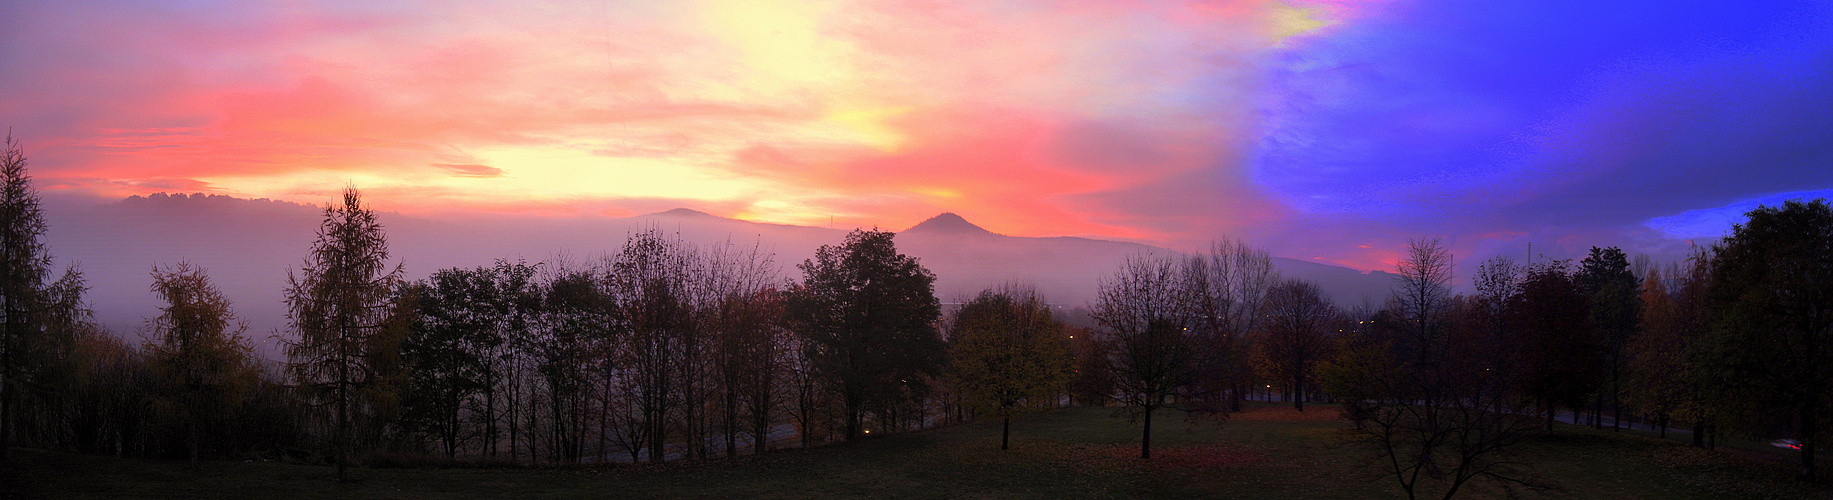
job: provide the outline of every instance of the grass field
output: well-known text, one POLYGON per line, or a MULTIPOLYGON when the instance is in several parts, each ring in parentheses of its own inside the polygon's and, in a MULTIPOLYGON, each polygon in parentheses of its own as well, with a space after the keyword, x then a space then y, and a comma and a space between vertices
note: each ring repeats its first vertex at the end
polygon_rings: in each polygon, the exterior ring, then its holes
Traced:
MULTIPOLYGON (((1029 416, 1013 424, 1013 450, 998 451, 998 422, 970 424, 804 450, 788 450, 713 462, 549 469, 353 469, 357 482, 336 484, 331 468, 273 463, 206 462, 195 468, 184 462, 136 460, 15 449, 0 497, 107 498, 447 498, 613 497, 724 498, 1393 498, 1401 495, 1395 484, 1362 467, 1364 452, 1340 444, 1346 423, 1326 404, 1302 413, 1269 404, 1235 415, 1223 423, 1156 420, 1154 458, 1147 464, 1137 459, 1138 426, 1108 409, 1082 408, 1029 416)), ((1782 451, 1709 452, 1650 437, 1562 425, 1552 436, 1537 436, 1519 446, 1517 456, 1560 490, 1518 492, 1525 498, 1833 498, 1833 488, 1796 484, 1782 451)), ((1460 498, 1501 497, 1504 491, 1487 485, 1459 494, 1460 498)))

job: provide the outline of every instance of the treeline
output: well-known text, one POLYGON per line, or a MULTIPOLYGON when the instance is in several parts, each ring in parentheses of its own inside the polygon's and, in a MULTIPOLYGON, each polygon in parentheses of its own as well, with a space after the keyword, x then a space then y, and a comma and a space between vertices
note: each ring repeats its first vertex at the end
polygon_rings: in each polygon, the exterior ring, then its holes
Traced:
POLYGON ((1438 242, 1413 242, 1388 301, 1351 310, 1332 304, 1313 283, 1280 278, 1265 251, 1225 240, 1196 255, 1130 256, 1099 288, 1089 328, 1071 327, 1040 295, 1020 285, 985 291, 944 317, 929 270, 896 249, 891 232, 858 230, 798 266, 798 281, 780 275, 770 253, 728 242, 701 247, 655 228, 638 231, 610 254, 584 260, 498 261, 486 267, 441 269, 422 280, 407 280, 389 254, 385 230, 353 188, 325 212, 307 259, 287 274, 288 342, 284 363, 253 358, 241 323, 205 270, 182 262, 154 266, 149 291, 166 303, 147 324, 148 343, 134 346, 90 322, 78 269, 52 280, 43 220, 20 151, 8 138, 0 207, 0 443, 145 457, 267 457, 346 464, 432 457, 524 464, 699 459, 754 453, 785 444, 805 446, 980 417, 1005 418, 1030 409, 1066 404, 1121 404, 1143 422, 1141 456, 1149 459, 1153 420, 1167 410, 1225 418, 1252 395, 1338 402, 1407 493, 1486 477, 1524 486, 1534 481, 1505 458, 1510 445, 1563 412, 1689 428, 1702 447, 1719 434, 1799 438, 1807 476, 1826 430, 1833 316, 1833 216, 1824 202, 1760 209, 1721 243, 1676 264, 1633 263, 1617 248, 1595 249, 1581 262, 1486 260, 1472 279, 1474 295, 1452 294, 1452 257, 1438 242))
POLYGON ((1378 465, 1410 495, 1452 496, 1471 479, 1489 479, 1508 488, 1548 486, 1509 457, 1511 446, 1532 432, 1549 432, 1559 415, 1602 428, 1640 421, 1666 434, 1671 426, 1685 428, 1697 446, 1712 448, 1720 434, 1770 441, 1800 449, 1802 479, 1815 479, 1817 445, 1826 443, 1833 395, 1833 210, 1823 201, 1758 208, 1726 238, 1683 261, 1659 265, 1612 248, 1594 248, 1580 261, 1546 260, 1523 264, 1498 256, 1482 262, 1471 281, 1473 294, 1454 294, 1453 257, 1438 241, 1410 242, 1391 296, 1380 305, 1345 309, 1325 299, 1314 284, 1283 279, 1271 272, 1264 253, 1236 244, 1218 244, 1205 255, 1135 256, 1102 285, 1095 309, 1096 341, 1085 344, 1073 390, 1085 402, 1115 397, 1144 419, 1141 456, 1149 458, 1152 417, 1161 409, 1178 409, 1189 415, 1221 414, 1252 393, 1288 399, 1301 411, 1307 399, 1339 401, 1378 465))

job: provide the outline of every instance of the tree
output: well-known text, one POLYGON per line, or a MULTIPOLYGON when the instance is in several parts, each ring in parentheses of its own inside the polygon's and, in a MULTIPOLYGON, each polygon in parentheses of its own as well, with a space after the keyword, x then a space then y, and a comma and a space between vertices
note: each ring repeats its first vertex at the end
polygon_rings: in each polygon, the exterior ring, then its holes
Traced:
POLYGON ((1519 343, 1511 341, 1515 329, 1499 327, 1514 322, 1498 320, 1501 299, 1512 300, 1518 287, 1514 265, 1495 258, 1481 266, 1476 281, 1479 298, 1451 297, 1442 287, 1448 284, 1450 258, 1435 242, 1412 242, 1408 258, 1399 267, 1403 274, 1389 307, 1356 322, 1334 356, 1319 368, 1320 377, 1333 398, 1343 402, 1343 415, 1355 423, 1354 442, 1370 450, 1370 464, 1395 481, 1411 499, 1439 490, 1442 498, 1451 498, 1472 480, 1487 479, 1506 488, 1517 486, 1539 488, 1530 471, 1512 459, 1511 449, 1535 426, 1527 401, 1514 389, 1523 367, 1519 343))
POLYGON ((155 397, 160 407, 182 422, 190 461, 197 462, 202 430, 222 423, 241 401, 256 378, 255 369, 250 360, 249 349, 242 336, 247 326, 235 318, 229 301, 209 279, 204 270, 181 261, 177 264, 152 270, 152 292, 166 302, 159 315, 148 322, 156 341, 147 347, 155 373, 160 376, 163 388, 155 397))
POLYGON ((357 393, 371 377, 365 358, 370 339, 390 317, 394 294, 402 272, 400 265, 389 268, 386 237, 374 211, 361 203, 360 194, 354 187, 345 189, 340 207, 327 204, 310 253, 298 271, 288 269, 288 287, 285 292, 289 321, 300 337, 286 345, 290 369, 303 388, 333 410, 333 443, 339 481, 347 479, 346 470, 350 455, 350 427, 357 393))
POLYGON ((1274 285, 1268 292, 1263 308, 1263 352, 1274 368, 1272 376, 1287 383, 1296 409, 1302 411, 1307 388, 1305 383, 1312 379, 1314 366, 1326 356, 1333 330, 1339 330, 1342 314, 1323 296, 1315 283, 1297 280, 1286 280, 1274 285))
POLYGON ((1250 378, 1248 356, 1250 350, 1249 335, 1257 330, 1267 290, 1278 281, 1270 255, 1243 242, 1224 239, 1212 242, 1208 253, 1189 256, 1181 264, 1183 304, 1199 349, 1197 364, 1199 381, 1187 387, 1179 396, 1196 401, 1215 401, 1225 398, 1230 411, 1241 411, 1250 378))
POLYGON ((1591 322, 1601 335, 1608 389, 1597 394, 1597 407, 1601 414, 1606 392, 1614 408, 1613 427, 1618 429, 1622 418, 1621 391, 1627 345, 1636 330, 1641 310, 1639 277, 1630 270, 1630 263, 1626 255, 1616 247, 1600 248, 1592 247, 1588 256, 1581 261, 1577 278, 1590 300, 1591 322))
POLYGON ((45 283, 52 258, 41 240, 48 228, 43 218, 38 197, 26 170, 27 160, 20 145, 9 133, 0 152, 0 315, 5 316, 0 321, 0 462, 4 462, 14 433, 18 399, 31 383, 32 353, 40 348, 42 338, 39 318, 46 302, 45 283))
POLYGON ((1119 400, 1144 418, 1141 446, 1141 459, 1150 459, 1151 427, 1154 412, 1173 403, 1171 396, 1182 388, 1198 381, 1199 346, 1188 328, 1187 308, 1183 308, 1177 260, 1148 254, 1128 256, 1112 277, 1101 284, 1094 314, 1095 321, 1102 327, 1103 342, 1107 345, 1119 400))
POLYGON ((401 294, 411 298, 416 314, 414 327, 402 344, 402 355, 411 372, 406 407, 408 419, 419 427, 432 431, 448 457, 455 457, 464 428, 461 416, 465 405, 474 395, 482 392, 488 382, 484 374, 484 362, 476 349, 482 343, 478 336, 492 332, 482 324, 484 313, 474 301, 476 282, 471 271, 462 269, 442 269, 423 281, 411 285, 401 294))
POLYGON ((797 328, 808 341, 806 354, 819 374, 838 390, 843 410, 845 436, 848 441, 859 436, 868 410, 887 410, 900 400, 919 399, 928 391, 927 379, 939 375, 945 347, 936 329, 941 307, 933 292, 934 275, 914 258, 897 252, 891 231, 853 230, 841 246, 822 246, 813 258, 798 266, 804 273, 803 283, 796 291, 791 309, 797 328))
POLYGON ((1079 328, 1071 327, 1071 342, 1076 358, 1076 368, 1069 385, 1069 389, 1072 400, 1075 404, 1097 406, 1104 405, 1111 401, 1115 392, 1116 384, 1113 371, 1110 365, 1110 354, 1107 349, 1108 345, 1093 335, 1089 328, 1079 328))
POLYGON ((618 324, 621 330, 616 357, 626 397, 633 399, 634 410, 626 427, 638 427, 642 434, 633 437, 628 444, 647 443, 650 461, 663 462, 671 417, 676 414, 678 405, 690 403, 679 397, 687 376, 693 375, 688 357, 695 331, 692 282, 696 257, 687 245, 652 228, 631 236, 610 266, 610 289, 618 302, 618 324))
POLYGON ((1421 364, 1436 362, 1444 357, 1438 352, 1444 345, 1444 308, 1450 296, 1449 285, 1453 276, 1453 264, 1450 252, 1437 240, 1413 239, 1408 242, 1407 257, 1396 264, 1396 286, 1393 292, 1393 308, 1405 324, 1403 331, 1407 335, 1404 339, 1411 347, 1421 364))
POLYGON ((1641 295, 1642 311, 1637 333, 1626 349, 1626 381, 1629 389, 1625 395, 1633 408, 1654 415, 1664 438, 1671 418, 1679 417, 1694 423, 1696 444, 1701 444, 1705 433, 1703 423, 1707 415, 1695 371, 1695 365, 1687 357, 1697 346, 1708 327, 1706 288, 1710 273, 1710 253, 1696 247, 1693 256, 1683 262, 1671 263, 1664 268, 1652 268, 1643 280, 1641 295))
POLYGON ((567 269, 563 263, 546 270, 540 289, 542 300, 538 313, 537 339, 530 344, 536 361, 536 371, 546 386, 551 421, 549 430, 550 458, 576 463, 583 462, 589 422, 588 413, 595 364, 599 361, 595 342, 609 326, 610 305, 597 277, 588 271, 567 269))
POLYGON ((1519 371, 1515 386, 1525 396, 1541 404, 1546 416, 1549 431, 1557 410, 1562 407, 1577 409, 1584 407, 1586 397, 1595 393, 1604 374, 1601 343, 1590 319, 1589 302, 1570 269, 1569 261, 1555 261, 1530 267, 1525 274, 1518 293, 1509 303, 1509 319, 1519 330, 1519 357, 1525 365, 1519 371))
POLYGON ((749 432, 753 453, 761 453, 767 446, 770 417, 775 407, 777 387, 786 345, 784 341, 782 294, 775 288, 779 281, 773 256, 754 245, 748 251, 728 242, 712 248, 705 261, 704 286, 711 302, 701 316, 707 330, 712 333, 713 368, 720 397, 718 403, 728 457, 737 455, 739 434, 749 432))
POLYGON ((1073 368, 1074 359, 1064 325, 1052 318, 1048 305, 1033 292, 1012 286, 999 291, 986 290, 955 312, 948 347, 955 388, 972 409, 989 412, 1002 419, 1001 451, 1008 449, 1011 416, 1023 407, 1033 407, 1051 404, 1063 393, 1073 368))
POLYGON ((1760 412, 1773 409, 1784 413, 1801 440, 1801 480, 1815 480, 1817 446, 1828 438, 1828 415, 1833 403, 1833 311, 1833 210, 1823 199, 1811 202, 1789 201, 1778 207, 1762 206, 1748 213, 1749 221, 1734 226, 1731 234, 1715 247, 1708 295, 1716 316, 1700 357, 1717 386, 1718 399, 1725 404, 1760 412))

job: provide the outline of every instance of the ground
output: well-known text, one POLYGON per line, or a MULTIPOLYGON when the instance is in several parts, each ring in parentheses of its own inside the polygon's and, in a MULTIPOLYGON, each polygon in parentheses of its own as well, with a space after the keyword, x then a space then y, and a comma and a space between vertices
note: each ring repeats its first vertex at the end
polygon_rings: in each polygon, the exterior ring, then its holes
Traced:
MULTIPOLYGON (((0 497, 148 498, 169 497, 302 498, 520 498, 545 497, 796 498, 1399 498, 1394 481, 1374 476, 1362 450, 1341 445, 1347 425, 1330 405, 1309 406, 1303 414, 1283 406, 1261 405, 1223 420, 1155 419, 1154 459, 1144 463, 1137 458, 1140 426, 1110 408, 1078 408, 1027 416, 1013 422, 1013 449, 1000 452, 998 421, 976 423, 803 450, 785 450, 731 460, 600 467, 521 469, 357 468, 352 483, 337 484, 329 467, 234 461, 207 461, 196 467, 181 461, 130 460, 15 448, 0 497)), ((1749 446, 1731 452, 1708 452, 1654 437, 1560 425, 1555 434, 1537 436, 1521 444, 1516 456, 1560 488, 1552 491, 1517 491, 1524 498, 1833 498, 1833 487, 1795 484, 1785 451, 1749 446)), ((1480 485, 1459 498, 1502 498, 1504 490, 1480 485)))

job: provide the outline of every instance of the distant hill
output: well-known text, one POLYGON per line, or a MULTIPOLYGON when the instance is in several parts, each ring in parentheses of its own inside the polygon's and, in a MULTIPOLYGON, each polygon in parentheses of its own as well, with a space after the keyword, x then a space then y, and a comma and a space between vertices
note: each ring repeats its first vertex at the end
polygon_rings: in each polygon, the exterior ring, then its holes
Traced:
MULTIPOLYGON (((91 288, 88 298, 100 322, 131 339, 160 305, 148 290, 152 266, 186 260, 207 269, 249 325, 249 336, 265 356, 279 356, 278 340, 269 338, 286 324, 281 299, 288 269, 299 267, 315 235, 322 208, 269 200, 252 200, 212 195, 159 194, 80 208, 47 210, 47 242, 59 262, 80 262, 91 288)), ((413 218, 390 213, 381 214, 395 261, 403 263, 409 278, 421 278, 440 268, 485 266, 500 258, 546 261, 561 258, 579 266, 617 251, 629 234, 653 227, 701 245, 727 242, 772 253, 785 281, 800 279, 795 265, 812 257, 820 245, 841 245, 848 230, 742 221, 683 208, 625 218, 562 218, 506 217, 456 221, 413 218)), ((1092 303, 1098 286, 1129 255, 1144 252, 1175 253, 1143 244, 1074 237, 1016 237, 992 233, 952 213, 944 213, 898 233, 896 245, 938 275, 937 294, 945 303, 965 299, 983 289, 1013 282, 1031 284, 1055 304, 1070 308, 1092 303)), ((1276 257, 1274 266, 1285 276, 1316 281, 1336 302, 1348 306, 1384 300, 1393 275, 1276 257)))

